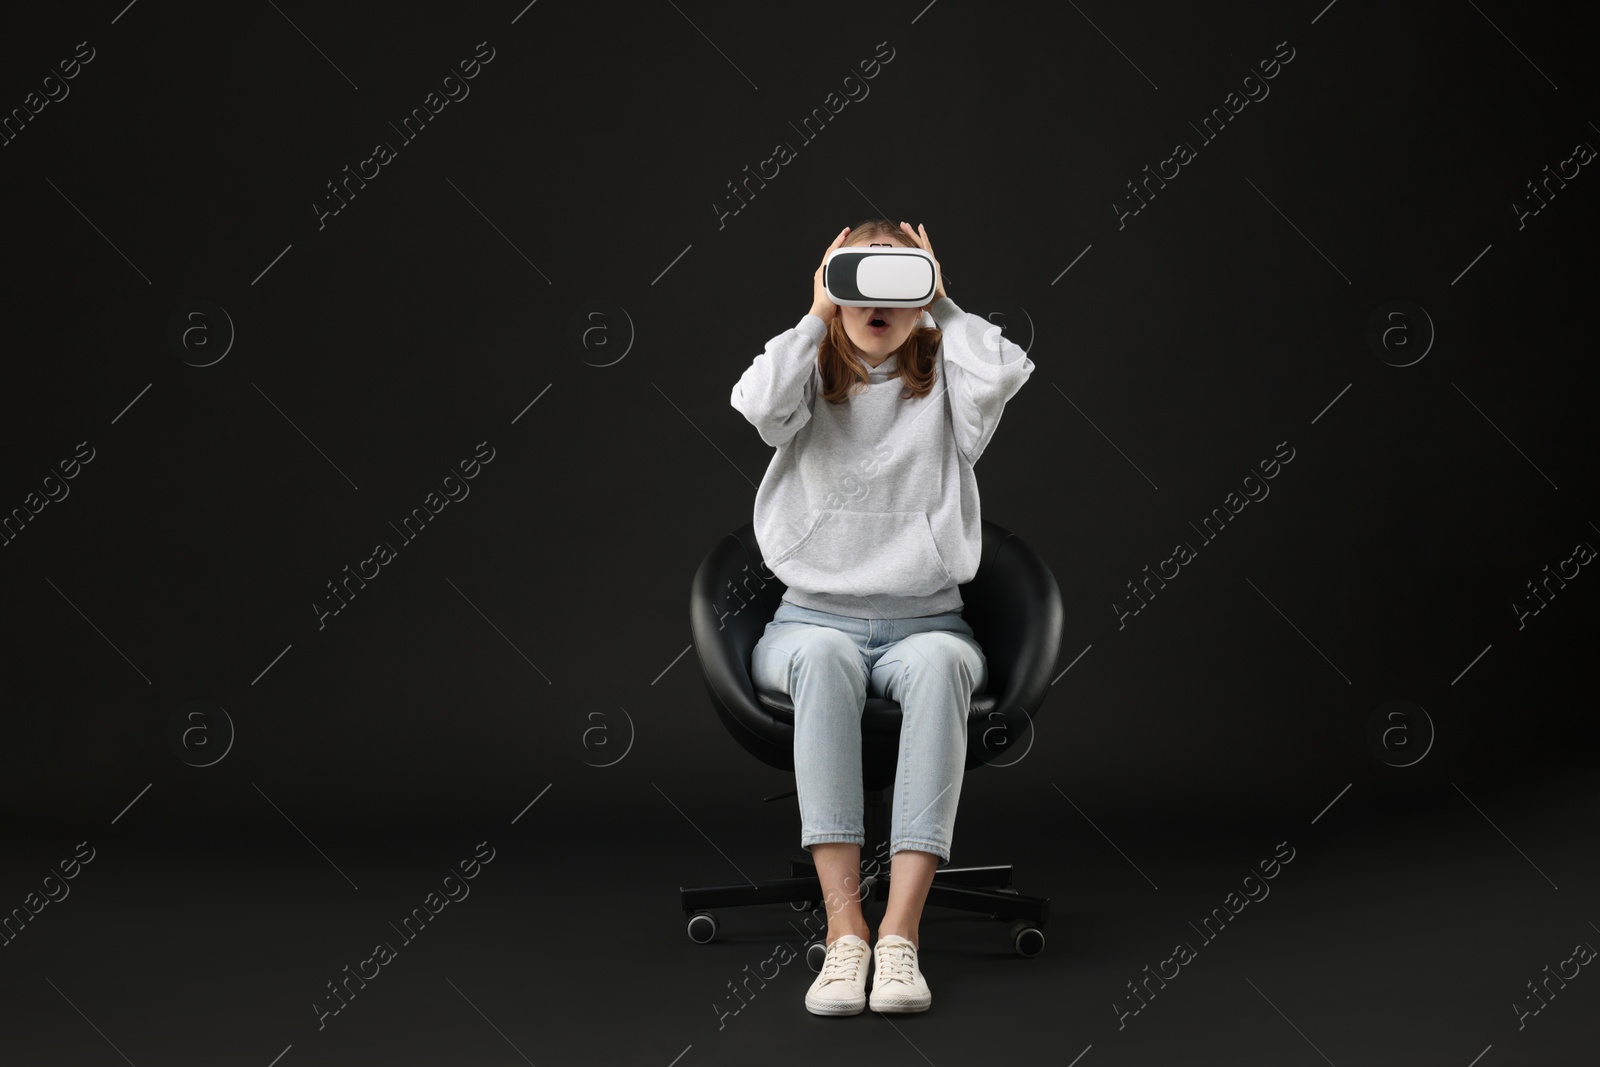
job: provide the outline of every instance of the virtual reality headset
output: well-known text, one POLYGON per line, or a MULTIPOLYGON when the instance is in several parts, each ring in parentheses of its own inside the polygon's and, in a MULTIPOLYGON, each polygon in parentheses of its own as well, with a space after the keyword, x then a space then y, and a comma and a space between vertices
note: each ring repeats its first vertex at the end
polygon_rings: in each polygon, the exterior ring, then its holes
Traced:
POLYGON ((830 252, 824 264, 823 282, 826 295, 835 305, 861 307, 923 307, 932 301, 938 284, 937 266, 932 255, 921 248, 881 245, 837 248, 830 252))

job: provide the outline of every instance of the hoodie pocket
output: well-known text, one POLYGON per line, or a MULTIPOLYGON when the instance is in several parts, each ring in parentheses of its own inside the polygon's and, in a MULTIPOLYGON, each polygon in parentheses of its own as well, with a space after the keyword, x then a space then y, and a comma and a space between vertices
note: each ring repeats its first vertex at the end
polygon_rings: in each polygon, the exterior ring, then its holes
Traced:
POLYGON ((952 580, 939 552, 925 512, 894 512, 820 511, 801 540, 766 563, 785 584, 809 591, 859 596, 873 595, 926 596, 945 588, 952 580))

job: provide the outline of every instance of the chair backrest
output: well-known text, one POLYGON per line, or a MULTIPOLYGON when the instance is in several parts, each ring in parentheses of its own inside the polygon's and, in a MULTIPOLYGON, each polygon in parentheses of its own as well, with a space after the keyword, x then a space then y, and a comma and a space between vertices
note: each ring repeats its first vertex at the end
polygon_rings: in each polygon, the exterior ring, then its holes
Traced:
MULTIPOLYGON (((1030 742, 1031 720, 1037 716, 1047 694, 1062 635, 1064 614, 1059 589, 1052 572, 1022 539, 985 518, 980 566, 972 581, 959 586, 964 604, 963 615, 986 655, 988 683, 974 699, 969 729, 968 768, 987 762, 1006 762, 1018 744, 1030 742)), ((713 706, 736 741, 767 764, 781 770, 793 770, 793 723, 791 706, 781 694, 758 694, 750 678, 750 655, 776 611, 787 587, 766 567, 751 522, 725 536, 706 554, 691 583, 690 607, 692 639, 713 706)), ((893 779, 900 709, 893 701, 869 697, 863 716, 863 766, 868 789, 893 779)))

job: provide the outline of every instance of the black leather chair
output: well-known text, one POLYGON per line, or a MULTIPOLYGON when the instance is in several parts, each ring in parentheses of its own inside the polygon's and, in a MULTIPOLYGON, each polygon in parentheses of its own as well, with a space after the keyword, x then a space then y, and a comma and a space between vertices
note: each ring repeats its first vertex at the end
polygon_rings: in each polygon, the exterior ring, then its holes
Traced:
MULTIPOLYGON (((1050 570, 1020 537, 985 519, 980 567, 972 580, 960 586, 966 619, 985 653, 988 671, 985 687, 973 696, 969 721, 967 769, 1018 762, 1033 741, 1032 724, 1049 689, 1063 629, 1063 609, 1058 586, 1050 570)), ((699 566, 692 583, 690 603, 692 638, 714 709, 737 742, 762 762, 781 770, 793 771, 793 707, 787 694, 755 689, 750 674, 751 652, 776 611, 786 587, 765 565, 751 522, 718 541, 699 566)), ((894 700, 868 696, 864 707, 862 767, 867 842, 862 851, 861 902, 887 898, 889 879, 887 857, 888 817, 897 762, 901 710, 894 700)), ((927 904, 982 913, 1010 922, 1013 947, 1024 956, 1042 952, 1049 899, 1019 895, 1011 886, 1010 864, 972 867, 948 866, 935 872, 927 904)), ((715 908, 785 902, 800 911, 821 910, 822 890, 809 852, 801 847, 790 859, 790 877, 759 882, 679 889, 691 939, 702 944, 715 938, 718 928, 715 908)), ((820 933, 806 955, 813 970, 819 970, 826 951, 820 933)), ((796 795, 793 790, 764 799, 770 801, 796 795)))

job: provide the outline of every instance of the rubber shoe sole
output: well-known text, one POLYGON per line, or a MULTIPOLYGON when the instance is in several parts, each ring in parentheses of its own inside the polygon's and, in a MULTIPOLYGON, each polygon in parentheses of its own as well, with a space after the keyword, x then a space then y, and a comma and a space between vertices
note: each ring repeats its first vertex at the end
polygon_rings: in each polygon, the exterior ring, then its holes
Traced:
POLYGON ((863 993, 858 1000, 844 1000, 836 998, 817 1000, 808 992, 805 999, 805 1007, 813 1014, 828 1016, 847 1016, 860 1014, 865 1010, 868 997, 863 993))
POLYGON ((931 1006, 931 992, 920 997, 904 995, 879 995, 875 990, 870 999, 871 1010, 882 1013, 914 1013, 928 1010, 931 1006))

